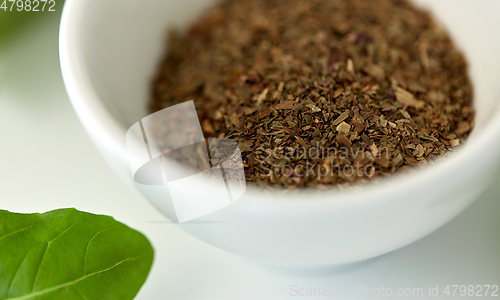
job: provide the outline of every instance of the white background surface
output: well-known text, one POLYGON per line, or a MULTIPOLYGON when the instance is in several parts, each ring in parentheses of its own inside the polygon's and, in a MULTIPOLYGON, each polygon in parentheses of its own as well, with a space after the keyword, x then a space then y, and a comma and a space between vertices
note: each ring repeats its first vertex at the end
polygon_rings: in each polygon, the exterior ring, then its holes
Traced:
MULTIPOLYGON (((292 285, 303 288, 320 288, 326 285, 342 289, 364 285, 373 288, 392 288, 395 294, 398 288, 423 288, 426 293, 429 285, 438 286, 442 292, 447 285, 500 285, 500 171, 496 184, 462 215, 430 236, 403 249, 375 259, 350 266, 316 271, 296 270, 268 266, 229 254, 205 244, 181 232, 179 226, 217 226, 217 224, 162 224, 153 222, 165 220, 153 207, 130 191, 113 173, 91 143, 73 111, 65 92, 59 69, 57 47, 58 19, 56 14, 51 18, 40 22, 20 33, 0 55, 0 208, 18 212, 43 212, 58 208, 71 207, 90 212, 110 215, 145 234, 155 247, 156 256, 153 268, 137 299, 309 299, 324 299, 336 297, 294 297, 290 295, 292 285)), ((476 297, 438 297, 450 299, 468 299, 476 297)), ((341 298, 367 299, 361 295, 341 298)))

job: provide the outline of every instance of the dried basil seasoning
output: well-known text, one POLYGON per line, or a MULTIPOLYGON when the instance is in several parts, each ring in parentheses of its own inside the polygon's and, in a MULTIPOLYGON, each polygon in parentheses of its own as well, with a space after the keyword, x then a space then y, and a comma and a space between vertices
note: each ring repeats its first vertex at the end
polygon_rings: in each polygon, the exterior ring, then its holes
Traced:
POLYGON ((324 187, 336 184, 357 183, 382 177, 407 169, 425 165, 449 154, 466 139, 473 126, 472 87, 467 75, 466 61, 449 36, 427 13, 402 0, 227 0, 206 13, 184 33, 171 33, 168 54, 160 67, 155 81, 151 110, 156 111, 184 101, 194 100, 205 137, 231 138, 238 142, 242 153, 247 181, 263 186, 284 186, 290 188, 307 186, 324 187))

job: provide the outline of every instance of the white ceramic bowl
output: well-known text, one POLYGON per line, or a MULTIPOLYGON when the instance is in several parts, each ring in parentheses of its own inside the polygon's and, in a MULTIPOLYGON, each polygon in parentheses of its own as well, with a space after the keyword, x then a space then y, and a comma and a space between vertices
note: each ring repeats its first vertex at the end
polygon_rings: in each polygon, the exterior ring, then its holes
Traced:
MULTIPOLYGON (((276 264, 295 266, 321 266, 350 263, 374 257, 407 245, 429 234, 459 214, 479 196, 491 182, 492 174, 497 169, 500 146, 500 120, 498 113, 500 93, 500 41, 497 32, 500 27, 500 6, 496 0, 419 0, 419 4, 429 7, 449 30, 469 61, 471 77, 475 86, 476 126, 468 142, 447 161, 357 189, 335 190, 319 192, 310 190, 286 196, 276 193, 266 193, 249 186, 242 200, 199 220, 222 222, 181 225, 181 228, 203 241, 232 253, 276 264)), ((140 193, 168 217, 175 219, 175 214, 166 187, 139 186, 133 180, 126 154, 125 134, 128 127, 148 114, 147 106, 152 78, 164 50, 168 26, 186 27, 190 21, 212 4, 212 0, 145 0, 141 1, 127 0, 67 0, 63 15, 60 36, 60 57, 65 84, 75 110, 95 144, 116 173, 131 187, 140 193)))

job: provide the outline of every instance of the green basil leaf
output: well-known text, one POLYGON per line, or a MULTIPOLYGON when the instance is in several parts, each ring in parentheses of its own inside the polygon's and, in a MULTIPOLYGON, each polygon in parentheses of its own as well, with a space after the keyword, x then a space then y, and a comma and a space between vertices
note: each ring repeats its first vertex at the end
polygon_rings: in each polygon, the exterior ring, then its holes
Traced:
POLYGON ((61 209, 41 214, 21 214, 0 210, 0 299, 19 300, 29 299, 44 300, 73 299, 96 300, 118 299, 120 300, 133 299, 145 281, 152 265, 155 252, 145 236, 108 216, 90 214, 72 209, 61 209))

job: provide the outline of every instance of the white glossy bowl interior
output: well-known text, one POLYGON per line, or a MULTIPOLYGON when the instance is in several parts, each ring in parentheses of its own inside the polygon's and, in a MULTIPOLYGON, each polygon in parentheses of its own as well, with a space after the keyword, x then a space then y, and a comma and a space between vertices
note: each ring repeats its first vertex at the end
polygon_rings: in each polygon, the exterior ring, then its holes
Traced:
MULTIPOLYGON (((491 183, 492 173, 496 170, 500 145, 500 120, 497 113, 500 96, 500 42, 497 32, 500 27, 500 6, 496 0, 419 0, 418 3, 430 8, 452 34, 469 61, 471 77, 475 86, 475 105, 478 112, 475 129, 467 144, 448 160, 436 165, 359 188, 318 192, 310 190, 292 194, 265 193, 249 186, 244 197, 228 207, 199 220, 220 221, 215 223, 181 225, 183 229, 199 239, 222 249, 251 258, 282 265, 303 266, 320 266, 349 263, 377 256, 410 244, 435 230, 463 211, 491 183)), ((99 150, 118 175, 168 217, 176 219, 166 187, 149 187, 134 184, 126 155, 125 133, 129 126, 146 116, 151 82, 165 47, 167 27, 174 26, 184 28, 205 9, 213 4, 213 0, 144 0, 139 2, 132 0, 66 0, 60 34, 60 50, 61 64, 66 87, 77 114, 99 150)))

